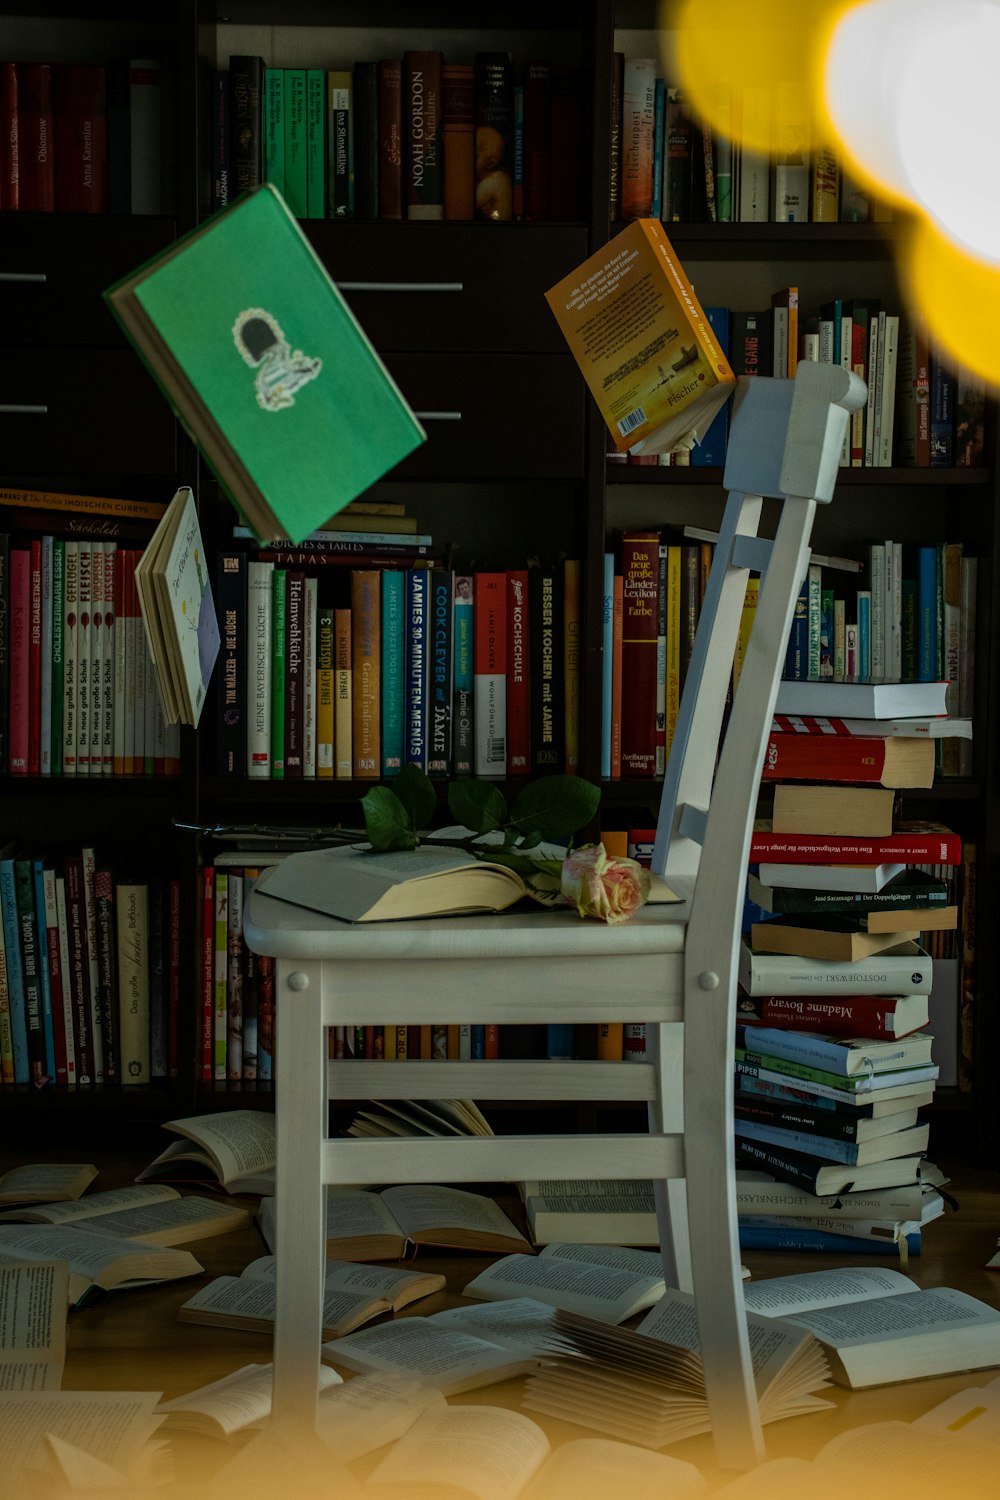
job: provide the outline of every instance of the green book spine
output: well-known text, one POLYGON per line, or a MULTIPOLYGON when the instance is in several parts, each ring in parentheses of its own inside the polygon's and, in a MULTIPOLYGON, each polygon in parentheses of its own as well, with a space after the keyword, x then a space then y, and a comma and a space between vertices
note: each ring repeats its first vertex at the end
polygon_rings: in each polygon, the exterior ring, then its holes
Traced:
POLYGON ((306 154, 307 176, 307 217, 311 219, 323 219, 327 217, 327 172, 326 75, 323 69, 308 69, 306 75, 306 154))
POLYGON ((285 670, 286 664, 286 570, 275 569, 273 576, 272 657, 271 726, 271 774, 273 779, 284 779, 285 670))
POLYGON ((63 539, 55 538, 53 546, 52 611, 51 717, 51 772, 53 776, 61 775, 63 769, 64 611, 64 568, 65 552, 63 539))
POLYGON ((307 217, 308 199, 306 137, 306 69, 283 69, 284 87, 285 199, 291 212, 299 219, 307 217))
MULTIPOLYGON (((761 1069, 782 1074, 846 1092, 853 1092, 866 1081, 867 1075, 847 1076, 826 1071, 803 1063, 754 1052, 738 1047, 735 1051, 736 1072, 753 1075, 761 1069)), ((889 1087, 889 1080, 905 1082, 912 1069, 903 1068, 879 1074, 889 1087)))
POLYGON ((285 160, 284 69, 268 68, 265 75, 265 180, 275 186, 280 193, 285 194, 285 160))

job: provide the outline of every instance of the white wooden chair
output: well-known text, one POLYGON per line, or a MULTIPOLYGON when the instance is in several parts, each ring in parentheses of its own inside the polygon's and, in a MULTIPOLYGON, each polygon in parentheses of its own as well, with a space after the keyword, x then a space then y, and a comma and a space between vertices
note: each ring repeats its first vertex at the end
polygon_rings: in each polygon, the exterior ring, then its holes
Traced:
POLYGON ((580 919, 571 909, 379 924, 348 925, 253 892, 244 919, 248 946, 277 958, 278 1047, 276 1072, 278 1272, 274 1357, 274 1418, 312 1426, 316 1410, 324 1257, 324 1184, 516 1181, 527 1178, 653 1178, 667 1281, 694 1289, 717 1458, 726 1467, 748 1467, 764 1455, 744 1318, 731 1151, 734 1018, 738 944, 749 842, 762 759, 796 597, 806 568, 815 506, 831 498, 848 414, 864 400, 863 382, 836 367, 801 363, 796 380, 742 379, 736 392, 724 485, 729 493, 663 789, 653 865, 686 900, 682 906, 649 906, 620 927, 580 919), (647 1062, 330 1062, 324 1028, 355 1023, 602 1021, 615 1017, 647 1024, 647 1062), (445 1088, 451 1098, 644 1101, 649 1109, 647 1134, 497 1136, 493 1138, 327 1139, 329 1099, 435 1097, 445 1088), (763 573, 756 616, 721 750, 719 742, 747 575, 763 573), (757 536, 763 495, 783 500, 773 543, 757 536))

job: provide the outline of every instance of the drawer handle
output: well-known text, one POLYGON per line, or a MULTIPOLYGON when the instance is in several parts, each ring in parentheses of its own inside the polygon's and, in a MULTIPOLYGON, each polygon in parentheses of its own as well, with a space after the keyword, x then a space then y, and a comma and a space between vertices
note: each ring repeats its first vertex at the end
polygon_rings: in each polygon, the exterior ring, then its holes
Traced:
POLYGON ((47 283, 47 273, 15 272, 0 272, 0 281, 4 282, 25 283, 47 283))
POLYGON ((413 415, 420 421, 460 421, 463 414, 459 411, 414 411, 413 415))
POLYGON ((48 413, 47 405, 7 403, 0 403, 0 415, 44 415, 48 413))
POLYGON ((464 288, 462 282, 386 282, 338 281, 336 284, 341 291, 410 293, 415 292, 444 292, 461 293, 464 288))

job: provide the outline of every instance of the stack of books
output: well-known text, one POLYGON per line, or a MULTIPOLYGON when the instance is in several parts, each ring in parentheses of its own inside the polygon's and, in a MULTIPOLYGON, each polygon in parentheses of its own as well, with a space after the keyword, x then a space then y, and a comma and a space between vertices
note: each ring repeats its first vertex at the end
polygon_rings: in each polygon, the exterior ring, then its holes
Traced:
MULTIPOLYGON (((950 882, 919 868, 930 863, 950 870, 962 860, 960 838, 941 824, 907 822, 899 817, 899 790, 933 783, 934 743, 925 719, 912 718, 913 734, 891 734, 885 721, 870 720, 864 733, 843 728, 840 690, 869 684, 829 684, 831 714, 805 719, 792 681, 781 685, 782 709, 766 758, 763 787, 774 792, 769 816, 754 832, 748 881, 748 927, 742 945, 736 1055, 735 1131, 737 1165, 797 1191, 790 1205, 781 1189, 740 1217, 742 1245, 870 1252, 877 1241, 906 1254, 919 1252, 922 1224, 939 1211, 940 1198, 922 1194, 930 1129, 917 1112, 930 1102, 939 1073, 935 1041, 927 1031, 934 964, 925 946, 925 933, 957 928, 958 913, 950 882)), ((910 688, 914 707, 928 684, 897 684, 897 715, 910 688)))

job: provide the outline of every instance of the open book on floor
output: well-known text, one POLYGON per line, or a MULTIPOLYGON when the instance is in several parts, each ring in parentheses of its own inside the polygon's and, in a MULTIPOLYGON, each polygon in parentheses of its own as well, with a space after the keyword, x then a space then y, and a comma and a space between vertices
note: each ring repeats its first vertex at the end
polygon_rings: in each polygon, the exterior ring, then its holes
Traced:
POLYGON ((0 1228, 0 1261, 36 1261, 65 1260, 69 1267, 68 1305, 77 1306, 94 1299, 95 1293, 132 1287, 199 1274, 204 1269, 190 1252, 183 1249, 146 1245, 134 1240, 97 1234, 76 1227, 23 1224, 2 1224, 0 1228))
POLYGON ((196 1182, 203 1187, 220 1188, 231 1194, 274 1193, 275 1127, 273 1112, 253 1110, 231 1110, 165 1122, 164 1128, 180 1135, 182 1139, 174 1141, 137 1175, 136 1182, 160 1180, 196 1182))
MULTIPOLYGON (((492 1198, 452 1187, 428 1184, 404 1184, 376 1192, 360 1188, 328 1188, 326 1199, 326 1256, 353 1261, 399 1259, 413 1246, 430 1245, 500 1254, 531 1249, 528 1241, 492 1198)), ((261 1201, 260 1226, 268 1247, 277 1253, 274 1198, 261 1201)))
POLYGON ((88 1164, 42 1163, 18 1166, 0 1174, 0 1207, 38 1203, 50 1203, 77 1199, 98 1175, 97 1167, 88 1164))
POLYGON ((417 1101, 412 1100, 372 1101, 359 1111, 346 1132, 354 1136, 399 1136, 432 1135, 492 1136, 493 1130, 473 1100, 429 1099, 417 1101))
MULTIPOLYGON (((690 1295, 669 1289, 633 1332, 575 1313, 556 1310, 553 1330, 562 1347, 544 1356, 540 1369, 528 1376, 523 1406, 653 1449, 711 1430, 694 1302, 690 1295)), ((747 1325, 753 1371, 763 1423, 822 1409, 830 1404, 812 1393, 828 1385, 827 1361, 815 1337, 787 1320, 769 1319, 747 1312, 747 1325)))
POLYGON ((548 1246, 537 1255, 512 1254, 494 1262, 463 1287, 464 1296, 482 1299, 531 1298, 554 1307, 580 1312, 599 1320, 617 1324, 654 1304, 666 1289, 660 1253, 641 1249, 565 1243, 548 1246))
POLYGON ((836 1383, 855 1389, 1000 1365, 1000 1311, 963 1292, 945 1287, 921 1288, 908 1277, 887 1268, 868 1267, 851 1270, 830 1270, 756 1281, 744 1289, 747 1305, 761 1314, 793 1322, 813 1333, 824 1349, 836 1383))
POLYGON ((0 1221, 71 1225, 78 1230, 130 1239, 149 1245, 174 1246, 238 1229, 251 1222, 247 1209, 192 1195, 182 1195, 166 1184, 151 1184, 99 1192, 70 1202, 29 1206, 0 1212, 0 1221))
POLYGON ((496 1383, 538 1368, 541 1346, 537 1335, 538 1313, 533 1316, 530 1336, 516 1330, 512 1341, 505 1340, 502 1323, 487 1332, 476 1332, 440 1313, 429 1317, 405 1316, 322 1344, 322 1357, 336 1366, 362 1373, 380 1373, 419 1380, 446 1396, 496 1383))
MULTIPOLYGON (((211 1437, 228 1438, 248 1427, 262 1424, 270 1416, 274 1366, 267 1364, 247 1364, 224 1377, 178 1397, 159 1402, 155 1412, 163 1418, 165 1430, 185 1430, 211 1437)), ((340 1377, 331 1368, 321 1365, 317 1376, 320 1393, 340 1383, 340 1377)))
MULTIPOLYGON (((382 1313, 396 1311, 413 1301, 441 1290, 447 1282, 443 1274, 413 1272, 340 1261, 327 1260, 324 1284, 323 1337, 333 1339, 341 1336, 382 1313)), ((177 1310, 180 1321, 271 1333, 274 1324, 276 1293, 276 1258, 269 1254, 252 1262, 237 1276, 222 1275, 200 1289, 177 1310)))
POLYGON ((686 1461, 642 1450, 619 1441, 590 1438, 575 1439, 553 1448, 541 1426, 522 1413, 497 1406, 465 1404, 430 1408, 418 1417, 407 1433, 394 1444, 367 1479, 362 1495, 404 1494, 412 1484, 422 1495, 459 1493, 484 1500, 609 1500, 610 1496, 627 1495, 634 1500, 679 1500, 708 1494, 708 1487, 698 1468, 686 1461))

